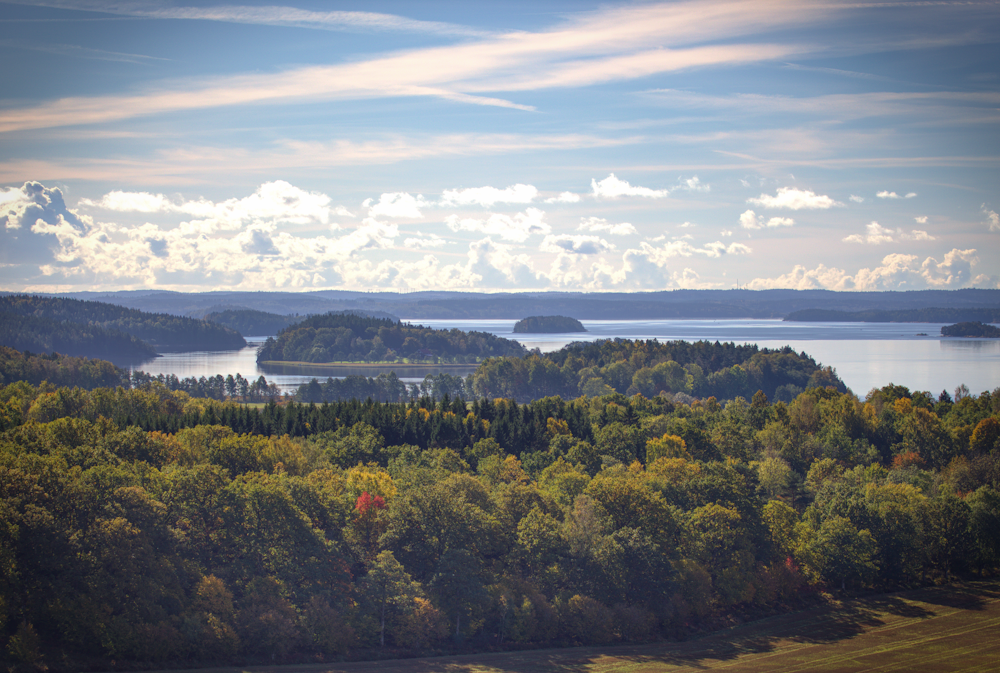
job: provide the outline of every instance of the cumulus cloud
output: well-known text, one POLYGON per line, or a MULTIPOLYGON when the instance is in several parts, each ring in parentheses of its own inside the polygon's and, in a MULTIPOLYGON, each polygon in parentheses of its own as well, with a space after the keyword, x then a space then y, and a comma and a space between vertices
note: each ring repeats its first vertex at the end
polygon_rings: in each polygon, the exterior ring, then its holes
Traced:
POLYGON ((855 195, 851 195, 848 199, 852 202, 858 203, 862 203, 865 201, 864 197, 855 195))
POLYGON ((315 222, 329 225, 331 216, 336 215, 354 217, 349 211, 341 206, 332 206, 330 196, 317 192, 307 192, 285 181, 278 180, 262 184, 250 196, 218 202, 202 199, 194 200, 172 199, 162 194, 139 192, 111 191, 98 200, 80 199, 80 206, 122 213, 167 214, 178 214, 192 216, 213 227, 223 229, 237 229, 249 222, 259 219, 267 219, 295 224, 307 224, 315 222))
POLYGON ((368 198, 362 205, 369 208, 369 217, 376 218, 376 217, 416 219, 424 217, 419 209, 431 206, 422 195, 415 196, 404 192, 382 193, 377 203, 368 198))
POLYGON ((731 230, 725 229, 720 231, 720 235, 724 237, 730 237, 734 234, 731 230))
POLYGON ((812 209, 827 209, 837 206, 844 205, 825 195, 819 195, 810 190, 802 190, 791 187, 777 188, 775 196, 763 194, 756 198, 749 198, 746 202, 768 209, 789 209, 793 210, 812 209))
MULTIPOLYGON (((204 217, 178 223, 129 225, 96 221, 60 207, 34 219, 29 231, 52 250, 38 270, 49 278, 107 284, 120 287, 142 285, 159 287, 171 285, 260 288, 277 287, 296 288, 343 282, 360 262, 355 257, 364 250, 391 248, 399 229, 370 217, 342 236, 298 236, 293 233, 297 224, 323 222, 336 210, 323 195, 304 192, 284 183, 267 183, 247 197, 218 203, 113 192, 87 206, 124 212, 197 213, 204 217)), ((39 185, 32 191, 37 200, 46 195, 53 202, 56 193, 39 185)))
POLYGON ((742 228, 752 230, 759 230, 765 228, 789 227, 794 225, 794 219, 785 217, 772 217, 765 220, 763 216, 759 216, 752 210, 748 210, 740 215, 739 221, 742 228))
POLYGON ((624 235, 637 234, 635 227, 630 223, 625 222, 621 223, 609 223, 605 218, 590 217, 583 218, 577 228, 578 231, 606 232, 613 235, 624 235))
POLYGON ((902 196, 893 191, 884 190, 877 193, 876 196, 881 199, 908 199, 916 197, 918 193, 910 192, 902 196))
POLYGON ((623 196, 638 196, 652 198, 662 198, 669 195, 669 190, 656 190, 639 186, 632 186, 629 182, 619 179, 612 172, 608 177, 598 182, 592 178, 591 185, 593 195, 597 198, 615 198, 623 196))
POLYGON ((987 218, 989 225, 989 230, 992 232, 1000 232, 1000 214, 991 209, 987 209, 986 205, 982 203, 981 210, 987 218))
POLYGON ((850 235, 842 239, 845 242, 875 245, 892 242, 898 240, 932 241, 937 239, 923 230, 912 230, 908 233, 899 228, 894 230, 883 227, 875 220, 867 225, 865 234, 850 235))
POLYGON ((445 206, 478 205, 489 207, 497 203, 506 203, 525 204, 530 203, 538 196, 538 190, 533 186, 519 183, 503 189, 487 186, 476 188, 449 190, 443 191, 441 205, 445 206))
POLYGON ((685 180, 682 179, 678 188, 686 191, 695 192, 708 192, 712 189, 709 184, 701 183, 699 178, 696 176, 685 180))
POLYGON ((928 217, 926 216, 917 216, 913 219, 919 224, 926 224, 928 221, 928 217))
POLYGON ((540 249, 547 252, 567 252, 580 255, 591 255, 612 252, 616 249, 615 245, 595 235, 549 235, 543 239, 540 249))
POLYGON ((815 269, 807 269, 801 265, 796 265, 789 273, 773 278, 756 278, 746 286, 751 289, 773 289, 777 288, 873 291, 934 288, 948 289, 996 283, 996 279, 984 274, 975 275, 974 268, 979 262, 975 249, 961 250, 956 248, 945 254, 944 259, 939 263, 935 257, 927 257, 921 263, 918 256, 896 253, 886 255, 876 268, 861 268, 852 276, 844 270, 819 264, 815 269))
POLYGON ((58 218, 63 218, 68 225, 78 230, 84 230, 89 222, 67 207, 61 190, 57 188, 48 188, 37 182, 25 182, 21 188, 14 188, 3 192, 0 201, 0 221, 6 230, 18 230, 25 226, 30 228, 38 220, 53 222, 58 218))
POLYGON ((404 239, 404 247, 416 249, 430 249, 442 247, 448 243, 447 239, 431 234, 429 235, 424 235, 420 238, 412 237, 404 239))
POLYGON ((545 203, 578 203, 581 199, 580 195, 572 192, 562 192, 556 196, 545 199, 545 203))
POLYGON ((516 214, 512 216, 504 214, 491 214, 486 219, 474 218, 461 218, 456 215, 450 215, 445 220, 448 227, 454 231, 469 231, 498 236, 504 240, 523 242, 528 239, 531 235, 538 234, 546 235, 551 233, 551 227, 543 221, 545 213, 537 208, 527 208, 525 212, 516 214))

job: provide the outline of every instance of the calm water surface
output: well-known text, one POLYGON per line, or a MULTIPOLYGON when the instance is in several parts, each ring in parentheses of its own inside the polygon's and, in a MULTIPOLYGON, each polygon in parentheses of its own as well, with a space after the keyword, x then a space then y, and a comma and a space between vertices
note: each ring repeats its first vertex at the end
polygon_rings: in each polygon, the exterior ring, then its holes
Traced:
MULTIPOLYGON (((502 337, 516 339, 529 348, 537 348, 544 352, 556 350, 573 341, 589 341, 615 337, 635 339, 732 341, 738 343, 756 343, 763 347, 778 348, 788 345, 798 352, 804 351, 822 364, 833 366, 848 386, 861 397, 872 388, 894 383, 916 390, 951 391, 964 382, 974 394, 1000 386, 1000 340, 945 338, 939 337, 942 324, 914 323, 800 323, 775 320, 716 320, 584 321, 587 333, 531 335, 513 335, 514 320, 411 320, 429 327, 489 332, 502 337)), ((267 337, 247 337, 250 346, 240 351, 220 352, 171 353, 137 367, 152 374, 174 374, 179 377, 241 374, 252 381, 262 374, 256 364, 256 348, 267 337)), ((269 381, 287 389, 308 381, 314 374, 264 374, 269 381)), ((421 377, 401 377, 406 381, 419 381, 421 377)), ((324 379, 328 373, 317 373, 317 378, 324 379)), ((358 371, 370 376, 378 373, 358 371)))

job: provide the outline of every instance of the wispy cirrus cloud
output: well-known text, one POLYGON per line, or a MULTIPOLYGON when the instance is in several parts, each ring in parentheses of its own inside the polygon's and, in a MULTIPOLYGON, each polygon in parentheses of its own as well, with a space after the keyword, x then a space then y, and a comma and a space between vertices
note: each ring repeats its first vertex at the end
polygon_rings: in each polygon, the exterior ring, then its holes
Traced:
POLYGON ((103 1, 77 1, 71 2, 51 0, 12 0, 12 4, 21 4, 149 19, 206 21, 339 31, 385 31, 426 33, 457 36, 486 36, 491 32, 444 22, 417 20, 391 14, 357 11, 314 11, 285 6, 249 6, 229 5, 209 7, 155 5, 151 3, 103 1))
MULTIPOLYGON (((581 87, 698 67, 759 62, 810 51, 805 45, 759 43, 698 45, 700 41, 739 38, 767 26, 770 30, 817 21, 839 8, 780 0, 761 7, 758 3, 693 0, 688 2, 620 7, 584 13, 548 31, 511 33, 474 39, 453 45, 412 50, 350 63, 292 68, 279 73, 255 74, 192 80, 178 84, 150 84, 146 90, 125 95, 68 97, 34 106, 0 112, 0 132, 85 124, 99 124, 155 114, 263 103, 295 104, 303 102, 390 97, 439 97, 466 103, 530 110, 532 106, 484 94, 500 91, 528 91, 559 87, 581 87)), ((183 9, 198 14, 213 10, 183 9)), ((241 9, 230 14, 253 15, 241 9)))

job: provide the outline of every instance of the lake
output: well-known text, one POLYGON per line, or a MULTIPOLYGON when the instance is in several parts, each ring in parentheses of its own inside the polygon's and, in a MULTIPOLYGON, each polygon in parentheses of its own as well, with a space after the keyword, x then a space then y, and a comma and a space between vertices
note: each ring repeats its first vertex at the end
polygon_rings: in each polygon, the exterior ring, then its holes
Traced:
MULTIPOLYGON (((410 320, 432 328, 488 332, 523 343, 527 347, 546 352, 557 350, 570 342, 614 338, 756 343, 762 347, 779 348, 787 345, 799 352, 803 351, 822 364, 833 366, 844 381, 861 398, 872 388, 894 383, 915 390, 928 390, 936 395, 945 389, 951 392, 963 382, 975 394, 1000 386, 1000 339, 940 338, 941 324, 915 323, 808 323, 773 320, 660 320, 638 321, 583 321, 587 333, 530 335, 512 333, 515 320, 410 320)), ((277 374, 263 372, 256 365, 256 349, 267 337, 247 337, 250 346, 239 351, 221 352, 172 353, 135 367, 151 374, 174 374, 181 378, 234 374, 239 373, 251 381, 262 375, 287 391, 314 377, 324 379, 332 373, 325 369, 312 375, 299 369, 277 374)), ((411 382, 420 381, 424 375, 401 371, 401 378, 411 382)), ((356 373, 373 376, 382 371, 359 369, 356 373)), ((474 368, 462 371, 448 370, 451 374, 470 373, 474 368)))

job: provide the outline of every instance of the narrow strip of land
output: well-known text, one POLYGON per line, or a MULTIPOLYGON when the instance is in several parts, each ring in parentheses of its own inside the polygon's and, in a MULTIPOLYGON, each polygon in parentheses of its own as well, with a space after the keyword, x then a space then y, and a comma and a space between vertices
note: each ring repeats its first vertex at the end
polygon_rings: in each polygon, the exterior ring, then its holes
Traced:
POLYGON ((856 599, 746 624, 684 643, 661 643, 631 646, 553 649, 366 662, 210 669, 215 673, 244 671, 258 673, 458 673, 529 673, 554 671, 589 673, 679 673, 711 671, 792 673, 817 671, 826 673, 911 671, 946 672, 996 671, 1000 667, 1000 581, 984 581, 856 599))

